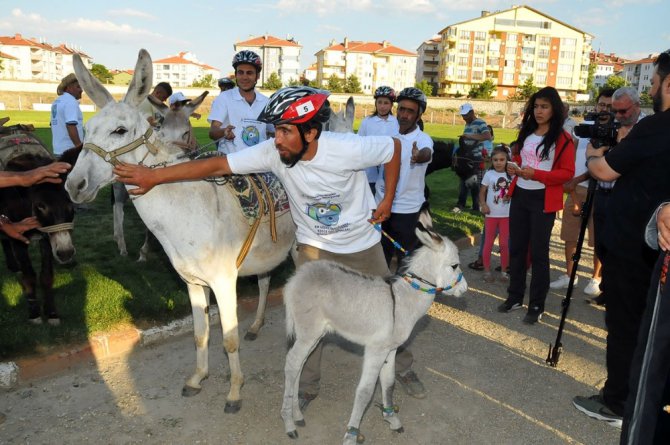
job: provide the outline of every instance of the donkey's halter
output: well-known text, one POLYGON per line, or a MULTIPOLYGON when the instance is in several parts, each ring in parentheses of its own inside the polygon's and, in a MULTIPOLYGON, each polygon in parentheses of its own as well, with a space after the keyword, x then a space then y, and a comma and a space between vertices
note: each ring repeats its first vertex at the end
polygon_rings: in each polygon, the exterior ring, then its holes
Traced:
POLYGON ((422 278, 411 273, 402 274, 402 278, 414 289, 433 295, 440 292, 447 291, 453 288, 461 281, 463 277, 463 273, 461 271, 458 276, 454 282, 450 285, 446 287, 442 288, 438 287, 434 284, 422 278), (427 285, 431 287, 426 288, 422 287, 417 281, 427 285))
POLYGON ((157 155, 159 148, 155 141, 156 141, 156 136, 153 132, 153 128, 149 128, 142 136, 128 144, 109 152, 90 142, 83 144, 83 149, 88 149, 98 155, 107 162, 115 166, 119 164, 118 157, 122 155, 130 152, 144 145, 147 146, 148 154, 157 155))
POLYGON ((40 227, 36 229, 43 233, 53 233, 66 230, 71 230, 75 227, 73 222, 66 222, 68 223, 63 223, 44 227, 40 227))

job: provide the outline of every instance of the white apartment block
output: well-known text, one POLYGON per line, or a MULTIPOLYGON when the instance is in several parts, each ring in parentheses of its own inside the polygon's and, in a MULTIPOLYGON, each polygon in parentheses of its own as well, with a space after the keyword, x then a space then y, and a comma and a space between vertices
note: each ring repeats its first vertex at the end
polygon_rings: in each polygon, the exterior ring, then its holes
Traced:
POLYGON ((589 56, 593 36, 527 6, 518 6, 507 10, 494 12, 482 11, 481 17, 447 26, 439 33, 442 37, 439 70, 439 95, 467 95, 471 88, 489 78, 497 85, 496 98, 503 99, 515 94, 516 88, 532 76, 534 84, 539 87, 553 86, 566 98, 574 97, 576 93, 585 91, 587 87, 589 56))
POLYGON ((627 81, 629 85, 635 88, 639 94, 645 91, 651 90, 651 81, 654 71, 653 63, 656 59, 657 55, 650 55, 649 57, 635 61, 625 63, 622 76, 627 81))
POLYGON ((162 82, 168 82, 174 88, 190 87, 194 81, 200 80, 209 74, 215 82, 220 76, 220 71, 213 67, 198 61, 196 56, 190 52, 180 52, 179 54, 162 59, 153 61, 153 85, 162 82))
POLYGON ((415 77, 416 83, 420 83, 424 80, 433 87, 433 93, 437 93, 439 85, 439 73, 438 69, 440 57, 440 48, 441 36, 437 35, 432 38, 423 42, 417 50, 418 58, 417 57, 416 79, 415 77))
POLYGON ((592 51, 590 55, 590 61, 596 65, 593 81, 594 86, 598 89, 604 86, 610 76, 615 75, 622 75, 624 64, 630 61, 614 55, 614 53, 606 54, 594 51, 592 51))
POLYGON ((360 82, 363 93, 372 94, 377 87, 384 85, 392 87, 397 91, 409 86, 414 86, 415 82, 417 54, 391 45, 388 41, 378 42, 349 41, 346 37, 342 43, 331 42, 330 46, 316 53, 317 61, 317 82, 323 86, 327 85, 328 78, 334 74, 339 78, 343 80, 354 74, 360 82))
POLYGON ((264 84, 272 73, 276 73, 285 87, 289 82, 299 80, 301 76, 300 63, 300 58, 302 47, 298 42, 289 37, 282 39, 267 34, 259 37, 254 37, 248 40, 236 43, 234 47, 236 53, 242 50, 250 50, 256 52, 261 58, 263 63, 263 67, 259 84, 264 84))
POLYGON ((80 55, 85 65, 90 69, 92 65, 92 58, 76 48, 63 44, 55 46, 44 41, 31 38, 24 38, 20 33, 13 36, 0 36, 0 58, 2 58, 2 69, 0 73, 0 78, 16 80, 57 82, 70 73, 74 72, 72 59, 75 53, 80 55))

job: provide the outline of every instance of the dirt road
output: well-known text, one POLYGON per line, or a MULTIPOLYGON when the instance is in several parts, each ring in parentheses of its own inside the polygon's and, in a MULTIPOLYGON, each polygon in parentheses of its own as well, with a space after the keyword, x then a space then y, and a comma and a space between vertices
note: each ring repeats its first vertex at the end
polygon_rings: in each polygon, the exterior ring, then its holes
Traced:
MULTIPOLYGON (((576 291, 563 341, 565 349, 557 370, 545 364, 549 343, 554 341, 560 315, 561 294, 551 291, 543 321, 531 327, 521 322, 524 310, 502 315, 495 310, 505 294, 504 284, 484 284, 481 274, 464 268, 470 289, 464 298, 441 297, 416 328, 411 348, 415 357, 414 368, 428 388, 428 397, 418 401, 396 390, 396 398, 406 433, 391 433, 376 407, 370 406, 360 426, 368 444, 557 444, 562 443, 615 444, 620 430, 586 417, 571 406, 573 396, 594 394, 605 378, 604 359, 605 337, 604 312, 584 303, 584 277, 576 291)), ((283 391, 283 370, 285 350, 283 307, 272 309, 257 341, 242 343, 241 357, 245 378, 242 409, 238 414, 224 414, 228 366, 221 347, 221 332, 217 329, 210 344, 210 378, 204 382, 202 393, 192 398, 181 397, 181 387, 194 368, 195 354, 191 336, 182 336, 153 347, 136 349, 129 355, 83 365, 60 375, 32 382, 0 396, 0 410, 8 416, 0 426, 0 443, 86 443, 119 444, 143 443, 290 444, 340 444, 346 426, 361 365, 360 351, 354 346, 331 342, 324 352, 322 392, 305 413, 306 427, 299 429, 300 438, 294 442, 285 435, 279 413, 283 391)), ((474 260, 475 248, 462 251, 462 265, 474 260)), ((552 267, 561 267, 559 242, 551 248, 556 257, 552 267)), ((373 401, 381 401, 378 391, 373 401)))

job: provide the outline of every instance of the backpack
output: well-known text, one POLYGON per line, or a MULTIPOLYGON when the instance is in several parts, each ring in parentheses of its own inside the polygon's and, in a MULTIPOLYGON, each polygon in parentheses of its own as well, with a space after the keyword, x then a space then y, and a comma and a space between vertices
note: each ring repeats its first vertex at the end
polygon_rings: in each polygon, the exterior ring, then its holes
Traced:
POLYGON ((458 146, 454 154, 452 160, 452 168, 459 177, 465 179, 474 175, 479 164, 482 161, 481 156, 476 156, 475 153, 477 147, 480 141, 467 138, 460 136, 458 146))

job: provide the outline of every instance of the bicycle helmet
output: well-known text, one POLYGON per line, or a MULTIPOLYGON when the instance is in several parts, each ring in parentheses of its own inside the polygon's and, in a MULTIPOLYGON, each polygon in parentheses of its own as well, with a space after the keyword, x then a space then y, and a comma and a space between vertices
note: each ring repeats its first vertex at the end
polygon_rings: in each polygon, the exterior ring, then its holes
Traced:
POLYGON ((218 79, 218 84, 219 88, 224 88, 229 89, 234 87, 235 83, 230 79, 226 77, 218 79))
POLYGON ((282 88, 272 95, 257 120, 274 125, 289 124, 301 124, 309 122, 314 122, 322 124, 328 121, 330 117, 330 105, 327 99, 329 92, 305 86, 294 86, 282 88))
POLYGON ((262 61, 260 56, 256 53, 252 51, 248 50, 242 50, 237 53, 233 58, 232 62, 232 66, 236 69, 239 64, 249 64, 254 66, 259 73, 262 69, 262 61))
POLYGON ((373 96, 376 100, 379 97, 385 97, 390 98, 391 102, 395 102, 396 98, 396 94, 392 87, 385 86, 379 86, 375 91, 373 96))
POLYGON ((426 95, 422 91, 417 88, 413 87, 407 87, 402 90, 398 95, 397 100, 399 102, 402 100, 407 99, 412 100, 418 103, 420 113, 422 113, 426 110, 427 102, 426 95))

